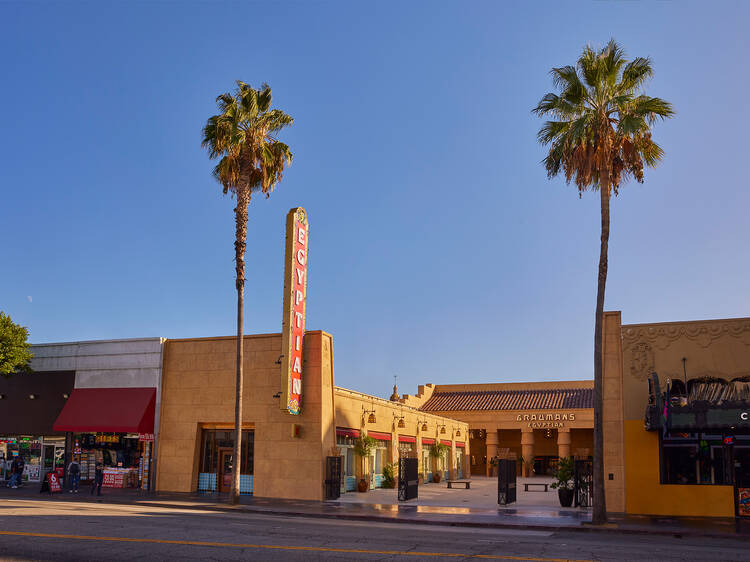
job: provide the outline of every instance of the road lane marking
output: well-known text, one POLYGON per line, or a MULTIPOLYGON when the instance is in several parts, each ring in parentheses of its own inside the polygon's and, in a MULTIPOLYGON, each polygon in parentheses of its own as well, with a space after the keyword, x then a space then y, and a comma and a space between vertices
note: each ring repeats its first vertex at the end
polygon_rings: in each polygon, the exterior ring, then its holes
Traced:
POLYGON ((560 558, 544 558, 517 556, 459 553, 430 552, 358 549, 284 545, 243 544, 212 542, 120 537, 107 537, 61 534, 9 531, 0 531, 0 536, 11 536, 76 540, 83 540, 144 543, 194 546, 283 550, 341 553, 394 555, 405 556, 464 558, 542 562, 595 562, 590 560, 576 560, 560 558))

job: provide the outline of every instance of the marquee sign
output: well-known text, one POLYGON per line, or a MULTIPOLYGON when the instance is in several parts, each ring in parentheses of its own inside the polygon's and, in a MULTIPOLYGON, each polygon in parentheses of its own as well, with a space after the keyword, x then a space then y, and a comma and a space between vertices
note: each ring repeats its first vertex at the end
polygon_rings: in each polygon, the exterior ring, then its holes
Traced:
POLYGON ((280 408, 294 415, 300 414, 302 395, 302 366, 305 323, 308 247, 308 224, 306 212, 302 207, 291 209, 287 215, 283 310, 282 336, 281 381, 281 393, 280 408))

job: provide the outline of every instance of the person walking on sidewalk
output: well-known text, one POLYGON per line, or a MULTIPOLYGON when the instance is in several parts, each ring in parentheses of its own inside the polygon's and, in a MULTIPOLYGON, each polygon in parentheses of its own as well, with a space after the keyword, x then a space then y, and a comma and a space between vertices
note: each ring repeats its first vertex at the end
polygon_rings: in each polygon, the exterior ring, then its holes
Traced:
POLYGON ((97 496, 102 496, 101 492, 103 481, 103 467, 101 463, 97 462, 95 470, 95 478, 91 490, 91 495, 93 495, 96 488, 97 490, 97 496))
POLYGON ((78 462, 74 458, 71 462, 68 467, 68 474, 70 477, 70 493, 79 493, 80 470, 80 466, 78 462))
POLYGON ((15 489, 21 486, 23 472, 25 464, 24 459, 20 456, 14 458, 11 468, 12 476, 11 474, 10 487, 15 489))

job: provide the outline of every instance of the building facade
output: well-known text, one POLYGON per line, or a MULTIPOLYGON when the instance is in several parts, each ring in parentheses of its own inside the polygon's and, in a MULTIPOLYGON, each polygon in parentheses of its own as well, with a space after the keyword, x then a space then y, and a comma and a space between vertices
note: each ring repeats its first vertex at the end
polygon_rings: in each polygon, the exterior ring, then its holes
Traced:
MULTIPOLYGON (((417 456, 424 480, 439 470, 443 476, 469 475, 467 424, 396 403, 334 386, 332 336, 322 331, 307 331, 304 335, 303 369, 304 379, 300 414, 292 415, 280 408, 281 386, 280 370, 282 334, 244 336, 243 452, 240 467, 242 492, 264 497, 322 500, 325 496, 326 465, 328 457, 342 457, 343 491, 352 491, 363 478, 371 488, 383 484, 385 466, 403 456, 417 456), (355 440, 366 435, 377 442, 366 460, 354 454, 355 440), (442 441, 448 449, 438 458, 421 456, 422 448, 442 441)), ((161 412, 160 452, 156 488, 161 491, 196 492, 228 492, 231 486, 235 383, 236 337, 167 340, 165 347, 161 412)))
POLYGON ((749 318, 645 324, 621 324, 621 312, 606 312, 604 331, 604 379, 605 479, 608 511, 636 514, 733 517, 750 515, 750 359, 750 322, 749 318))
POLYGON ((0 455, 9 460, 19 455, 25 459, 24 482, 41 482, 53 469, 63 478, 65 468, 73 458, 80 462, 82 481, 93 479, 95 466, 98 461, 104 466, 105 486, 152 489, 156 441, 159 427, 158 411, 161 395, 162 338, 144 338, 140 339, 88 341, 31 345, 33 373, 16 375, 6 380, 0 380, 0 394, 6 407, 0 410, 0 455))
POLYGON ((460 420, 468 424, 470 432, 470 469, 475 474, 493 475, 494 459, 512 457, 518 460, 517 468, 520 476, 550 475, 560 457, 590 458, 593 447, 593 381, 557 381, 548 382, 443 385, 421 384, 416 395, 404 395, 399 402, 425 412, 460 420))

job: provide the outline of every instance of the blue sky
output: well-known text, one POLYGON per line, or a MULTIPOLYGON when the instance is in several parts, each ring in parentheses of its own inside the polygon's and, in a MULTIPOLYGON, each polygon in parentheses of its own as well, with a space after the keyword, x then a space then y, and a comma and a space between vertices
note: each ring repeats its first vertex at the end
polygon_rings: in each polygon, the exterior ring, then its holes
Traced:
POLYGON ((614 36, 632 56, 652 56, 655 74, 646 91, 673 102, 678 116, 654 129, 667 155, 661 167, 646 172, 646 184, 627 184, 613 205, 606 309, 622 310, 625 323, 750 316, 748 240, 750 232, 746 145, 750 7, 746 4, 669 2, 443 3, 402 2, 0 3, 3 133, 0 137, 0 221, 2 225, 0 308, 30 329, 32 342, 159 336, 170 338, 231 335, 234 329, 233 203, 210 178, 211 163, 200 146, 200 131, 219 93, 230 90, 235 79, 272 85, 275 104, 295 117, 295 125, 282 135, 296 157, 273 197, 251 202, 247 261, 246 334, 280 331, 285 212, 304 205, 311 220, 307 326, 334 334, 336 384, 387 396, 396 373, 401 392, 414 392, 418 384, 591 378, 596 271, 599 246, 598 198, 545 176, 535 135, 542 122, 529 111, 551 86, 549 68, 574 62, 585 44, 601 45, 614 36))

